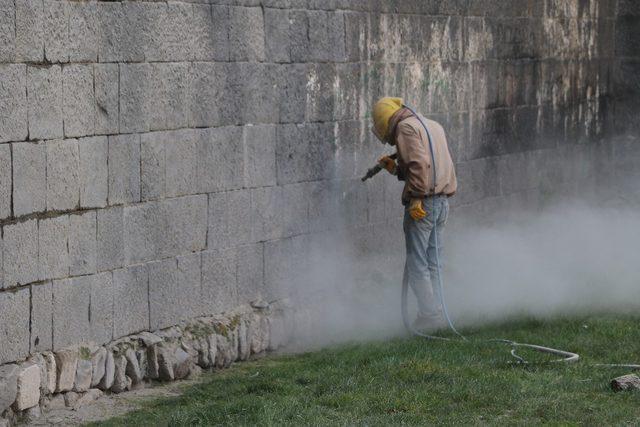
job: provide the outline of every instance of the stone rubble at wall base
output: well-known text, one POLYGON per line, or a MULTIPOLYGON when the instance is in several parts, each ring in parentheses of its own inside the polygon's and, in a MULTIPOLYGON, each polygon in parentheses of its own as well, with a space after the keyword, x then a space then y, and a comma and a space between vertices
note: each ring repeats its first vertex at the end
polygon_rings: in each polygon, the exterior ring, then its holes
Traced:
POLYGON ((303 312, 293 309, 286 299, 269 305, 262 301, 238 307, 234 310, 223 315, 197 318, 176 326, 153 332, 144 332, 118 339, 104 346, 88 344, 51 353, 34 354, 28 360, 0 366, 0 427, 10 426, 18 422, 29 422, 41 416, 42 411, 83 406, 99 398, 105 393, 119 393, 144 387, 149 381, 173 381, 196 376, 206 369, 222 369, 230 366, 233 362, 247 360, 252 355, 275 350, 286 344, 294 333, 295 318, 303 312))

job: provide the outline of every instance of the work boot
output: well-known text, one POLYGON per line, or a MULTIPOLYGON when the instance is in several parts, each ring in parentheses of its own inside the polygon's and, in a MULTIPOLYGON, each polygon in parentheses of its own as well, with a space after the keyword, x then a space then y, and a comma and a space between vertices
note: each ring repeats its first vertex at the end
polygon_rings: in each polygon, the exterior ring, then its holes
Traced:
POLYGON ((434 314, 436 315, 422 316, 418 315, 412 325, 412 328, 416 331, 429 334, 441 331, 447 329, 448 325, 442 314, 434 314))

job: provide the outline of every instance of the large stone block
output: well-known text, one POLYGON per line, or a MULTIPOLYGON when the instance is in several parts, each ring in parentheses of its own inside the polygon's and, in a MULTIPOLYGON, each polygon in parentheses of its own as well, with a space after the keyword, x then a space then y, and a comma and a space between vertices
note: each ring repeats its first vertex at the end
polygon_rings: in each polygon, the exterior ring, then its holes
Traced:
POLYGON ((191 55, 192 42, 190 30, 193 24, 192 9, 192 4, 173 2, 169 3, 159 2, 145 4, 144 12, 146 20, 145 25, 148 36, 147 42, 143 46, 145 60, 150 62, 167 61, 187 61, 191 55))
POLYGON ((286 185, 282 187, 282 198, 280 202, 281 208, 281 222, 283 226, 283 237, 309 233, 309 203, 308 198, 307 187, 305 183, 299 184, 286 185))
POLYGON ((44 144, 22 143, 12 144, 13 154, 13 204, 14 214, 16 217, 33 213, 44 211, 46 207, 46 151, 44 144))
POLYGON ((52 337, 53 301, 52 282, 45 282, 45 283, 31 286, 31 335, 30 333, 31 352, 43 352, 53 349, 52 337))
POLYGON ((265 43, 265 56, 269 61, 283 63, 290 62, 291 58, 290 53, 290 47, 291 43, 290 36, 289 11, 285 9, 269 9, 264 9, 265 43))
POLYGON ((244 179, 245 187, 259 187, 276 185, 276 125, 262 125, 252 126, 250 125, 243 128, 244 152, 244 167, 245 175, 244 179))
POLYGON ((37 220, 33 219, 24 222, 6 225, 3 229, 3 259, 4 283, 5 287, 12 287, 16 285, 23 285, 39 280, 38 253, 38 229, 37 220))
POLYGON ((98 57, 100 62, 139 62, 144 60, 144 48, 149 42, 146 32, 146 18, 145 11, 146 5, 142 3, 99 2, 97 11, 99 40, 98 57))
POLYGON ((285 123, 297 123, 305 121, 306 105, 306 97, 308 80, 307 79, 307 64, 291 64, 289 65, 283 65, 281 69, 281 74, 278 78, 279 98, 279 109, 280 122, 285 123))
POLYGON ((238 301, 240 304, 252 302, 264 297, 264 264, 263 243, 239 246, 236 253, 237 265, 237 287, 238 301))
POLYGON ((338 78, 336 74, 336 65, 331 63, 310 64, 307 70, 305 92, 305 117, 306 121, 319 122, 325 122, 330 121, 337 115, 335 105, 337 99, 340 92, 336 85, 338 78))
POLYGON ((98 7, 98 2, 69 2, 68 7, 68 38, 66 42, 70 62, 97 62, 99 42, 97 11, 98 7))
POLYGON ((207 249, 225 248, 247 243, 251 241, 251 215, 247 214, 251 211, 251 194, 249 190, 239 190, 227 192, 213 193, 209 195, 208 229, 207 238, 207 249))
POLYGON ((0 79, 3 83, 0 87, 0 142, 15 141, 26 139, 28 133, 27 124, 27 103, 26 80, 26 66, 18 64, 12 64, 8 65, 0 65, 0 79))
POLYGON ((120 132, 145 132, 150 130, 150 117, 151 113, 150 109, 156 108, 156 102, 155 95, 160 88, 153 88, 154 78, 152 68, 150 64, 142 63, 144 64, 133 63, 135 64, 119 64, 119 128, 120 132))
POLYGON ((17 382, 17 391, 16 400, 13 405, 14 409, 18 411, 22 411, 33 407, 39 404, 40 396, 40 386, 41 380, 40 373, 40 369, 37 364, 26 362, 20 366, 17 382))
POLYGON ((201 288, 202 266, 201 253, 197 252, 177 257, 177 286, 181 294, 180 303, 183 318, 188 319, 201 315, 201 288))
POLYGON ((137 135, 117 135, 109 137, 108 163, 109 169, 109 204, 131 203, 140 201, 140 137, 137 135))
POLYGON ((91 334, 90 322, 91 310, 91 284, 83 277, 79 277, 74 279, 53 280, 53 348, 57 351, 66 347, 79 344, 86 343, 90 340, 91 334))
POLYGON ((237 305, 238 300, 237 291, 236 258, 236 248, 231 248, 227 249, 207 251, 202 252, 202 308, 201 310, 204 315, 221 313, 237 305))
POLYGON ((299 285, 305 281, 304 277, 308 272, 308 257, 309 247, 308 236, 303 235, 286 239, 267 242, 264 245, 264 257, 265 261, 264 270, 265 291, 268 300, 271 300, 295 296, 299 285))
POLYGON ((279 186, 251 189, 251 197, 250 222, 252 229, 251 236, 251 240, 256 242, 281 238, 284 232, 283 205, 283 188, 279 186))
POLYGON ((281 65, 258 63, 233 62, 226 66, 227 72, 224 100, 225 107, 228 111, 224 124, 269 123, 277 123, 279 119, 279 112, 280 96, 279 83, 281 76, 281 65), (255 102, 257 98, 261 102, 255 102))
POLYGON ((191 130, 179 130, 170 133, 169 139, 165 144, 165 148, 166 170, 165 174, 166 180, 166 196, 171 197, 193 194, 198 192, 198 141, 195 133, 191 130))
POLYGON ((114 301, 114 314, 113 335, 115 339, 149 329, 149 282, 148 273, 146 265, 137 265, 113 271, 114 301))
POLYGON ((159 202, 148 202, 137 205, 125 207, 123 213, 123 246, 124 264, 128 265, 161 258, 163 241, 165 237, 164 230, 164 220, 159 202))
POLYGON ((46 142, 47 170, 47 210, 53 211, 64 210, 71 210, 76 209, 79 205, 80 192, 79 177, 79 153, 77 140, 73 139, 65 140, 54 140, 46 142))
POLYGON ((162 256, 171 256, 198 251, 206 248, 207 218, 207 211, 208 203, 206 195, 195 195, 166 200, 161 203, 161 213, 163 227, 162 232, 163 237, 162 248, 162 256))
POLYGON ((113 339, 114 322, 118 320, 114 316, 114 286, 111 272, 105 272, 94 275, 78 277, 74 279, 75 286, 89 286, 91 291, 90 304, 90 340, 95 343, 102 344, 109 342, 113 339))
POLYGON ((332 124, 307 124, 303 125, 283 125, 278 128, 276 152, 277 175, 278 184, 282 184, 324 179, 331 177, 331 164, 335 151, 333 128, 332 124))
POLYGON ((29 135, 31 139, 46 139, 59 138, 63 137, 63 112, 62 79, 61 67, 57 65, 49 66, 27 66, 27 89, 29 124, 29 135))
POLYGON ((99 207, 105 207, 107 203, 108 189, 108 140, 106 136, 101 136, 97 137, 89 137, 78 139, 79 157, 79 175, 80 197, 80 207, 84 208, 99 207))
POLYGON ((15 26, 15 3, 13 2, 7 1, 0 3, 0 62, 10 62, 14 60, 15 40, 16 33, 15 26))
POLYGON ((62 75, 63 81, 63 96, 64 132, 66 137, 73 137, 89 135, 93 134, 95 130, 95 113, 96 103, 94 89, 94 65, 74 64, 64 66, 62 75))
POLYGON ((14 403, 17 392, 17 376, 19 368, 14 364, 8 364, 0 367, 0 411, 5 411, 14 403))
POLYGON ((193 18, 192 25, 188 25, 191 35, 191 58, 197 61, 226 61, 229 57, 229 17, 228 6, 224 5, 205 5, 193 4, 193 18))
POLYGON ((43 59, 44 47, 44 34, 43 30, 44 24, 44 17, 43 2, 39 0, 15 0, 15 60, 27 62, 41 62, 43 59))
POLYGON ((227 70, 230 67, 225 63, 199 62, 194 62, 190 70, 192 74, 190 95, 191 103, 191 126, 198 127, 204 127, 219 126, 224 123, 228 123, 230 114, 224 101, 227 92, 225 90, 228 75, 227 70))
POLYGON ((149 96, 149 102, 146 106, 150 130, 176 129, 188 126, 191 102, 189 98, 190 92, 190 65, 186 63, 153 63, 151 67, 151 84, 149 96))
POLYGON ((0 293, 0 313, 2 313, 2 322, 0 322, 0 334, 3 338, 3 344, 0 348, 0 364, 18 360, 25 357, 29 354, 29 326, 30 294, 28 288, 23 288, 13 292, 6 292, 0 293))
POLYGON ((69 227, 70 225, 69 240, 70 274, 75 275, 91 274, 96 272, 97 243, 96 240, 96 211, 89 211, 81 214, 73 214, 69 216, 69 227))
POLYGON ((95 102, 95 132, 98 134, 104 134, 117 133, 119 128, 119 68, 117 64, 94 64, 95 102))
POLYGON ((124 266, 124 232, 123 207, 111 207, 113 208, 102 209, 97 211, 97 271, 111 270, 124 266))
POLYGON ((344 61, 346 57, 345 30, 344 17, 343 12, 310 11, 296 11, 290 13, 290 21, 291 59, 295 62, 324 62, 328 61, 337 62, 344 61))
POLYGON ((214 192, 242 188, 244 177, 242 141, 242 127, 223 127, 213 129, 199 129, 195 131, 198 142, 198 177, 200 184, 200 192, 214 192))
POLYGON ((147 263, 149 274, 149 304, 150 326, 152 330, 169 327, 176 324, 183 319, 183 308, 181 303, 185 296, 180 287, 178 280, 177 260, 174 258, 147 263))
POLYGON ((259 7, 240 7, 232 6, 229 10, 229 19, 230 25, 229 29, 230 59, 233 61, 265 61, 265 40, 264 29, 263 10, 259 7))
POLYGON ((69 217, 65 215, 60 217, 47 218, 39 220, 38 234, 39 238, 39 255, 40 279, 52 279, 68 277, 69 273, 68 234, 69 236, 69 217))
POLYGON ((141 182, 140 186, 141 200, 145 201, 165 198, 166 193, 166 165, 165 144, 169 137, 170 132, 154 132, 141 135, 141 155, 140 166, 141 182))
POLYGON ((4 219, 11 216, 12 204, 12 164, 11 146, 8 144, 0 145, 0 219, 4 219))
POLYGON ((65 1, 49 0, 44 0, 44 32, 44 56, 46 60, 51 63, 62 62, 60 63, 68 62, 69 58, 68 43, 69 39, 69 13, 70 3, 65 1))

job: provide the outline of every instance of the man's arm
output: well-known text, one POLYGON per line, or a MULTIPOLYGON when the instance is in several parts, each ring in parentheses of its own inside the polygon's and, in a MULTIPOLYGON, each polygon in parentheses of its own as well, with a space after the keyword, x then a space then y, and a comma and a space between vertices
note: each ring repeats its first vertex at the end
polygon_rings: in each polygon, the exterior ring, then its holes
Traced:
POLYGON ((431 158, 426 146, 420 137, 419 133, 411 126, 405 123, 399 123, 396 138, 396 142, 399 155, 407 167, 402 177, 399 172, 399 179, 408 181, 408 193, 411 198, 416 198, 423 199, 428 193, 428 174, 431 173, 431 158))

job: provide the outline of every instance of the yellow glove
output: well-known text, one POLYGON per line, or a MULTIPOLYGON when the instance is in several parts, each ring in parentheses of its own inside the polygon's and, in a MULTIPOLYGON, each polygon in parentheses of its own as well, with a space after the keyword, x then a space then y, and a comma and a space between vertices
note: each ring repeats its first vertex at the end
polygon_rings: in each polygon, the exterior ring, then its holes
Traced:
POLYGON ((383 156, 378 160, 378 164, 390 173, 390 174, 395 175, 397 171, 396 161, 392 159, 388 156, 383 156))
POLYGON ((423 209, 422 200, 420 199, 415 198, 410 200, 409 211, 410 215, 413 219, 417 221, 423 219, 427 214, 425 210, 423 209))

